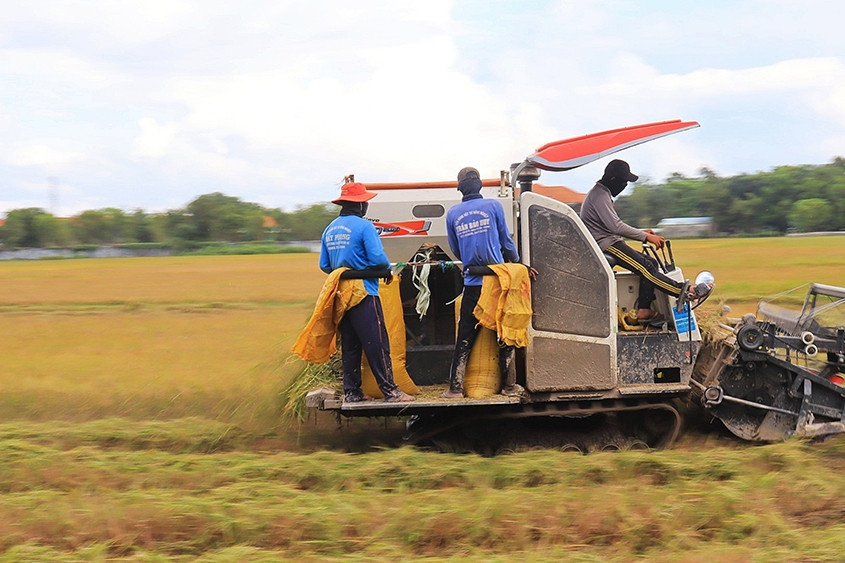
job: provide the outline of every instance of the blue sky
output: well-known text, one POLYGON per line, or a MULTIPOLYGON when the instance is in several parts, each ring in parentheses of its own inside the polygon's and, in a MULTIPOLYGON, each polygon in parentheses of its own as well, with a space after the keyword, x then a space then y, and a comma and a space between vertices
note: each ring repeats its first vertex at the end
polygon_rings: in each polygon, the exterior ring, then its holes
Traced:
MULTIPOLYGON (((182 207, 201 194, 217 191, 270 207, 292 208, 334 198, 345 173, 363 182, 448 180, 469 164, 491 178, 549 141, 635 124, 672 119, 698 120, 702 127, 621 152, 641 177, 659 182, 675 171, 694 177, 703 166, 723 176, 760 171, 787 164, 824 164, 845 153, 845 3, 833 0, 674 1, 391 1, 132 1, 37 0, 9 5, 0 12, 0 214, 21 207, 41 207, 61 216, 107 207, 154 212, 182 207)), ((566 173, 544 173, 541 182, 586 191, 600 175, 606 159, 566 173)))

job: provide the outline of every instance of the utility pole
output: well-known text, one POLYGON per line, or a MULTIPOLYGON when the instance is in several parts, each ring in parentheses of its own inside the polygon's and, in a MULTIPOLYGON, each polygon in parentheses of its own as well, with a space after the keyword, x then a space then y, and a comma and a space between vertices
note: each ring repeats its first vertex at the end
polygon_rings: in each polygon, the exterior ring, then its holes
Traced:
POLYGON ((52 215, 57 216, 58 212, 58 179, 52 176, 48 178, 48 189, 49 211, 52 215))

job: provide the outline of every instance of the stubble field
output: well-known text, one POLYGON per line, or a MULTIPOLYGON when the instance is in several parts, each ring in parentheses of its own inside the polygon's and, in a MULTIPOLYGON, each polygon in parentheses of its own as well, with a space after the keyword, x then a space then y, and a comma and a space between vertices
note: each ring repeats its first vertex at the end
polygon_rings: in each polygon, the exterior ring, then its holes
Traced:
MULTIPOLYGON (((279 424, 279 389, 302 364, 287 361, 288 349, 307 319, 323 280, 315 254, 295 255, 145 258, 0 263, 0 347, 0 561, 150 561, 401 560, 410 559, 627 561, 636 558, 663 561, 836 561, 845 549, 845 486, 839 474, 845 457, 845 439, 836 438, 819 445, 799 442, 753 447, 736 442, 693 414, 677 447, 664 452, 627 452, 584 456, 554 451, 527 452, 494 458, 429 453, 395 446, 399 425, 359 422, 338 429, 327 414, 293 430, 279 424)), ((814 281, 845 286, 845 245, 840 237, 676 241, 675 255, 688 276, 705 267, 717 276, 717 291, 706 307, 732 306, 732 316, 753 310, 756 300, 814 281)))

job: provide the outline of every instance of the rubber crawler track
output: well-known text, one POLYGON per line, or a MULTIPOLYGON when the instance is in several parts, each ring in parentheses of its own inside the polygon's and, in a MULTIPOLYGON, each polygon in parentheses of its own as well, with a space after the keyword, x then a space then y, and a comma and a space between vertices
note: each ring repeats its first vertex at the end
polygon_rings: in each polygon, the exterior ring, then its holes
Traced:
MULTIPOLYGON (((483 425, 491 425, 508 421, 550 419, 556 418, 581 419, 597 415, 644 414, 651 412, 662 413, 668 421, 655 438, 645 445, 651 448, 660 449, 670 447, 678 437, 682 421, 681 415, 673 405, 667 402, 640 400, 606 400, 594 401, 538 403, 522 405, 521 410, 468 416, 452 416, 447 419, 430 417, 420 420, 423 430, 416 430, 413 424, 409 425, 410 432, 406 437, 406 443, 418 445, 433 441, 449 443, 449 433, 464 427, 483 425)), ((627 428, 615 428, 611 426, 609 430, 624 433, 627 428)), ((495 436, 490 436, 490 441, 494 440, 495 436)))

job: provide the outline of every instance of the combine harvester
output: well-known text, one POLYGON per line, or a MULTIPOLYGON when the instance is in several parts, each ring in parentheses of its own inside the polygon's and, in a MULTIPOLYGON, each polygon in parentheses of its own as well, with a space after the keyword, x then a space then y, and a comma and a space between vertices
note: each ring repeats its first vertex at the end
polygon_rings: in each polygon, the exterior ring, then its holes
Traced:
MULTIPOLYGON (((845 389, 835 379, 843 369, 843 324, 818 331, 812 309, 788 328, 777 320, 753 321, 746 319, 741 326, 720 328, 701 354, 702 336, 694 310, 701 302, 681 303, 659 292, 653 307, 670 321, 656 328, 631 324, 628 312, 635 312, 639 277, 627 271, 614 271, 612 257, 603 254, 571 206, 531 191, 542 171, 566 171, 641 143, 697 127, 698 123, 675 120, 625 128, 549 143, 496 178, 483 181, 482 196, 500 201, 523 262, 540 272, 531 285, 532 314, 527 348, 518 348, 515 361, 518 382, 526 389, 522 397, 508 397, 494 392, 474 398, 447 400, 438 397, 446 387, 455 337, 456 298, 462 291, 461 265, 449 250, 445 220, 447 210, 461 200, 456 182, 366 184, 380 195, 369 203, 368 217, 378 228, 387 253, 401 275, 399 289, 407 341, 404 364, 421 393, 414 403, 344 402, 339 392, 317 389, 306 396, 306 406, 348 417, 407 417, 407 442, 452 450, 495 452, 534 447, 557 447, 584 450, 668 447, 678 435, 682 417, 674 404, 678 398, 695 398, 737 435, 746 439, 782 439, 794 434, 843 432, 845 389), (828 355, 827 366, 818 371, 794 364, 795 355, 809 356, 816 348, 828 355), (775 353, 788 341, 786 353, 775 353), (428 307, 416 307, 421 299, 428 307)), ((649 249, 669 278, 684 282, 683 272, 675 264, 668 244, 668 256, 649 249)), ((714 281, 711 274, 703 271, 694 283, 714 281)), ((816 285, 828 295, 845 290, 816 285)))

